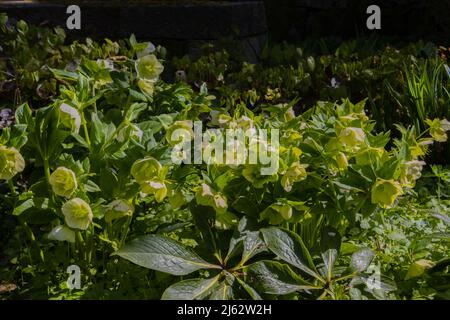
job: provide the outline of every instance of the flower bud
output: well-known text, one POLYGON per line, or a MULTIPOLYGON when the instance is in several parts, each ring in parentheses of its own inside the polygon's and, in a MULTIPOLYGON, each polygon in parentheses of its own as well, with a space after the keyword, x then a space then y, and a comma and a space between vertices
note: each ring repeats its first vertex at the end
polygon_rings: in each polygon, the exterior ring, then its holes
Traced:
POLYGON ((344 153, 340 152, 336 155, 336 161, 339 169, 342 170, 346 170, 348 167, 348 161, 347 157, 344 153))
POLYGON ((141 189, 144 194, 152 194, 155 196, 155 200, 159 203, 163 201, 167 195, 168 190, 165 184, 161 179, 155 178, 155 179, 142 182, 140 185, 141 189))
POLYGON ((128 216, 132 216, 132 215, 134 211, 134 207, 132 204, 125 200, 115 200, 109 204, 106 209, 105 216, 105 222, 110 223, 114 220, 120 219, 120 218, 128 216))
POLYGON ((288 108, 285 112, 283 118, 284 116, 284 121, 288 122, 292 120, 296 117, 294 109, 291 107, 292 108, 288 108))
POLYGON ((313 72, 315 69, 316 65, 315 60, 313 56, 309 56, 307 59, 307 65, 310 72, 313 72))
POLYGON ((71 197, 77 188, 77 181, 75 173, 71 170, 65 167, 58 167, 51 175, 49 179, 50 184, 54 193, 59 196, 67 197, 67 198, 71 197))
POLYGON ((51 230, 47 237, 48 237, 49 240, 63 241, 67 241, 71 243, 75 243, 75 232, 66 226, 62 225, 56 227, 51 230))
POLYGON ((0 146, 0 180, 9 180, 15 176, 18 173, 23 171, 25 167, 25 162, 22 156, 17 149, 13 148, 9 148, 5 146, 0 146))
POLYGON ((148 55, 156 50, 155 46, 150 42, 148 42, 146 48, 143 50, 136 53, 138 59, 143 57, 147 55, 148 55))
POLYGON ((88 203, 83 200, 79 198, 75 198, 68 201, 62 206, 62 212, 65 217, 65 221, 67 225, 71 228, 75 229, 86 230, 92 222, 93 214, 91 209, 88 203))
POLYGON ((228 206, 226 197, 219 193, 214 191, 210 186, 205 183, 201 183, 203 184, 198 189, 195 196, 197 204, 204 206, 209 206, 215 209, 217 213, 226 213, 228 206))

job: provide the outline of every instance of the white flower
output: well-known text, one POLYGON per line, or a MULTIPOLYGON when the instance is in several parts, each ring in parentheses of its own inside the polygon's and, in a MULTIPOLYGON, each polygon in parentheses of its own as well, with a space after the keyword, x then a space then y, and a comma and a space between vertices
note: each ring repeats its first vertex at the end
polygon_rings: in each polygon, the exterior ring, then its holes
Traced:
POLYGON ((83 230, 87 229, 91 223, 93 218, 93 214, 91 209, 88 203, 83 200, 79 198, 75 198, 65 203, 62 207, 62 211, 65 217, 65 221, 67 225, 71 228, 83 230))
POLYGON ((147 45, 147 47, 143 50, 136 53, 138 59, 144 56, 148 55, 156 50, 155 46, 150 42, 148 42, 147 45))
POLYGON ((77 181, 75 173, 71 170, 65 167, 58 167, 51 175, 49 181, 53 191, 56 195, 65 197, 69 198, 74 193, 77 188, 77 181))
POLYGON ((25 161, 22 156, 17 149, 13 148, 9 148, 4 146, 0 146, 0 180, 9 180, 15 176, 18 173, 23 171, 25 167, 25 161))
POLYGON ((61 241, 67 241, 71 243, 75 243, 75 232, 69 228, 63 225, 61 225, 52 229, 48 235, 48 239, 52 240, 61 241))
POLYGON ((81 125, 81 117, 77 109, 76 109, 65 103, 62 103, 59 108, 60 114, 60 120, 63 125, 68 128, 74 133, 78 133, 81 125))
POLYGON ((105 215, 105 221, 109 223, 115 220, 123 217, 130 216, 132 215, 134 211, 134 207, 132 204, 125 200, 115 200, 108 205, 107 208, 105 215))

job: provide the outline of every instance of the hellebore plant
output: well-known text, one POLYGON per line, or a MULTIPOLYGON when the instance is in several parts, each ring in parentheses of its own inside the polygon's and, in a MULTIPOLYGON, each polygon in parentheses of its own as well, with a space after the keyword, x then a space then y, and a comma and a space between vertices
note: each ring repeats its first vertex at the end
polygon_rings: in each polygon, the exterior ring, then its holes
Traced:
MULTIPOLYGON (((7 180, 11 191, 2 198, 26 230, 33 247, 29 252, 30 260, 37 254, 45 262, 44 248, 54 247, 68 256, 65 261, 76 260, 90 275, 113 268, 122 277, 121 271, 130 268, 120 257, 140 266, 177 276, 188 276, 166 288, 162 297, 166 299, 300 298, 337 299, 347 297, 359 287, 375 296, 367 271, 381 252, 358 246, 341 248, 342 238, 362 226, 362 219, 388 215, 417 182, 425 164, 423 160, 432 143, 446 141, 450 125, 446 119, 427 120, 430 128, 421 133, 416 127, 397 126, 399 138, 391 139, 390 132, 376 131, 376 124, 365 110, 366 100, 355 104, 347 99, 337 102, 319 102, 309 110, 295 114, 298 99, 286 104, 286 92, 295 92, 325 80, 321 78, 333 57, 312 58, 294 50, 290 56, 300 58, 296 66, 276 66, 265 69, 247 63, 239 66, 241 73, 227 75, 229 56, 220 52, 214 53, 192 66, 194 70, 185 74, 187 81, 196 74, 207 77, 208 83, 200 83, 196 90, 181 81, 172 84, 162 81, 164 49, 131 38, 120 45, 108 40, 103 46, 93 43, 75 44, 62 50, 75 63, 52 63, 36 74, 47 72, 45 85, 50 93, 40 109, 32 101, 18 105, 14 116, 15 124, 3 129, 0 136, 0 180, 7 180), (192 156, 196 153, 195 131, 191 126, 197 122, 202 123, 205 133, 216 130, 219 143, 226 146, 235 161, 224 161, 224 154, 214 154, 213 139, 200 143, 203 157, 207 152, 211 161, 174 163, 172 156, 178 145, 186 143, 192 156), (257 152, 275 156, 276 164, 267 170, 272 157, 251 164, 253 139, 233 140, 228 145, 223 133, 237 129, 266 133, 268 139, 257 138, 257 152), (234 78, 237 83, 252 83, 258 77, 258 86, 237 94, 232 85, 213 89, 213 84, 224 84, 234 78), (51 244, 36 237, 33 230, 47 234, 51 244), (289 82, 284 88, 275 82, 285 77, 289 82)), ((0 15, 0 28, 7 39, 8 48, 13 47, 17 36, 0 15)), ((356 75, 362 67, 351 68, 351 63, 336 67, 336 73, 356 75)), ((43 38, 62 44, 63 36, 44 33, 43 38)), ((381 290, 388 292, 396 290, 380 282, 381 290)), ((27 41, 25 53, 35 57, 27 41)), ((32 79, 31 89, 37 80, 26 74, 23 79, 32 79)), ((20 23, 21 33, 28 34, 27 27, 20 23)), ((160 274, 148 273, 149 279, 159 278, 160 274)), ((342 89, 335 79, 332 90, 342 89)), ((19 59, 12 65, 21 66, 19 59)))

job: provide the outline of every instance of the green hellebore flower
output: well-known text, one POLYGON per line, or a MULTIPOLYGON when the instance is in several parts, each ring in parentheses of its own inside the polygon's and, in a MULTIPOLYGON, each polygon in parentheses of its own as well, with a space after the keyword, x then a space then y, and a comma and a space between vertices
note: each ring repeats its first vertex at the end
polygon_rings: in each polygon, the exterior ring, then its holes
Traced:
POLYGON ((156 47, 150 42, 148 42, 143 50, 136 52, 137 57, 138 59, 143 57, 147 55, 148 55, 156 50, 156 47))
POLYGON ((140 184, 141 189, 144 194, 152 194, 155 196, 155 200, 159 203, 163 201, 167 195, 168 190, 163 180, 158 179, 154 179, 152 180, 145 181, 141 183, 140 184))
POLYGON ((13 148, 9 148, 5 146, 0 146, 0 180, 9 180, 13 178, 16 174, 23 171, 25 167, 25 162, 22 156, 17 149, 13 148))
POLYGON ((137 83, 139 88, 145 93, 151 96, 153 95, 154 91, 154 82, 149 81, 141 79, 139 79, 137 83))
POLYGON ((246 130, 252 129, 254 127, 253 120, 250 118, 246 116, 243 116, 236 120, 236 127, 241 129, 245 131, 246 130))
POLYGON ((129 201, 120 199, 119 200, 115 200, 108 205, 105 214, 105 222, 110 223, 114 220, 120 219, 120 218, 128 216, 132 216, 132 215, 134 211, 134 206, 129 201))
POLYGON ((215 209, 217 213, 226 213, 228 206, 226 197, 214 191, 210 186, 205 183, 201 183, 203 184, 198 189, 195 196, 197 204, 204 206, 209 206, 215 209))
POLYGON ((91 209, 88 203, 83 200, 79 198, 75 198, 66 202, 62 207, 62 211, 65 217, 65 222, 70 228, 82 230, 86 230, 91 223, 93 218, 93 214, 91 209))
POLYGON ((403 165, 402 165, 400 173, 400 182, 403 186, 410 187, 414 187, 417 180, 421 177, 421 173, 424 165, 426 165, 427 164, 423 161, 415 160, 404 163, 403 165))
POLYGON ((347 157, 344 153, 340 152, 336 155, 336 161, 339 169, 342 170, 346 170, 348 167, 348 161, 347 157))
POLYGON ((316 65, 315 60, 313 56, 309 56, 307 59, 307 65, 310 72, 313 72, 315 69, 316 65))
POLYGON ((295 182, 298 182, 303 180, 306 179, 307 175, 306 169, 307 165, 300 164, 299 162, 294 162, 286 172, 283 176, 281 180, 281 184, 286 192, 290 192, 295 182))
POLYGON ((364 142, 366 136, 364 132, 361 128, 349 127, 341 131, 339 136, 340 142, 349 147, 352 148, 358 147, 360 144, 364 142))
POLYGON ((447 131, 450 131, 450 123, 449 121, 445 119, 441 120, 437 119, 431 120, 427 119, 426 122, 430 127, 430 133, 433 139, 438 142, 446 142, 448 138, 447 131))
POLYGON ((155 55, 151 54, 142 57, 136 60, 135 67, 139 78, 146 81, 155 82, 158 80, 160 74, 163 72, 164 68, 155 55))
POLYGON ((193 127, 192 121, 188 120, 184 120, 180 121, 175 121, 167 130, 165 138, 170 145, 176 145, 180 143, 192 140, 194 136, 193 127))
POLYGON ((151 157, 146 157, 146 158, 135 161, 131 169, 131 174, 136 180, 139 184, 155 179, 159 174, 162 169, 161 164, 155 158, 151 157))
POLYGON ((187 201, 181 189, 177 189, 169 188, 168 197, 169 202, 172 207, 172 209, 176 210, 183 206, 186 202, 187 201))
POLYGON ((270 182, 275 182, 279 179, 277 174, 271 175, 262 175, 261 173, 261 169, 262 168, 257 165, 248 165, 242 170, 242 174, 246 180, 250 182, 256 189, 260 189, 264 187, 264 185, 270 182))
POLYGON ((277 203, 271 205, 261 212, 260 217, 263 220, 268 220, 268 222, 272 225, 278 225, 286 221, 291 219, 293 215, 293 210, 292 206, 286 203, 277 203))
POLYGON ((59 109, 59 113, 61 124, 67 128, 71 130, 71 132, 75 133, 79 133, 79 131, 81 124, 81 117, 79 111, 73 107, 65 103, 64 103, 60 105, 59 109))
POLYGON ((67 198, 71 197, 77 188, 77 181, 75 173, 71 170, 65 167, 58 167, 51 175, 49 179, 50 184, 54 193, 59 196, 67 197, 67 198))
POLYGON ((75 243, 75 232, 66 226, 62 225, 56 227, 51 230, 47 237, 48 237, 49 240, 63 241, 67 241, 71 243, 75 243))
POLYGON ((400 184, 393 180, 386 180, 378 178, 376 182, 373 186, 371 192, 371 200, 373 204, 377 204, 384 208, 387 208, 393 205, 398 196, 400 196, 403 194, 403 190, 400 184))
POLYGON ((284 220, 288 220, 292 218, 293 211, 291 206, 289 205, 273 205, 270 207, 281 215, 281 216, 284 220))
POLYGON ((289 108, 285 111, 284 116, 283 114, 284 121, 288 122, 296 118, 295 112, 293 108, 291 107, 289 108))

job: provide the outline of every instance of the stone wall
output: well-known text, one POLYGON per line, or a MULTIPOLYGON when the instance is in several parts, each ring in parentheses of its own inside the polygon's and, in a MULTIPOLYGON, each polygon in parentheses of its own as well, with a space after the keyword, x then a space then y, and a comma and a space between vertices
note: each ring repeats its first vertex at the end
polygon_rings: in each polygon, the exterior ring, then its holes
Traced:
POLYGON ((319 0, 265 0, 269 29, 275 40, 301 40, 311 36, 318 37, 336 36, 346 38, 375 33, 388 36, 399 37, 406 40, 424 38, 432 40, 450 40, 450 1, 444 0, 319 0), (379 5, 382 10, 382 31, 369 31, 366 27, 367 16, 366 11, 367 7, 373 4, 379 5))

